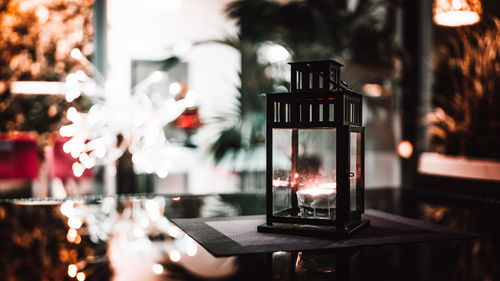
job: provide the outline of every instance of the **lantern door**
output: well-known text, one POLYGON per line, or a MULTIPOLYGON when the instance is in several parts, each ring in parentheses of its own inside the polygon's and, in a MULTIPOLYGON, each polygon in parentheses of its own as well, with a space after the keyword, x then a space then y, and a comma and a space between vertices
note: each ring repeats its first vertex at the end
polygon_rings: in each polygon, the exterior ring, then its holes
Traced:
POLYGON ((315 128, 307 129, 285 128, 274 128, 272 132, 273 147, 272 162, 272 206, 273 220, 280 221, 295 217, 306 220, 334 220, 336 215, 336 138, 336 128, 315 128))

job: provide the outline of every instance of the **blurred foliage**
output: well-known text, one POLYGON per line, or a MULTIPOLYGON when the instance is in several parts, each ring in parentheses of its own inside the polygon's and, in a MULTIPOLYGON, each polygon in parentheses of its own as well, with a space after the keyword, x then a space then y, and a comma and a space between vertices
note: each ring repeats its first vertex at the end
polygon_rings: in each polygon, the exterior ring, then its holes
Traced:
POLYGON ((69 56, 72 49, 77 47, 85 56, 90 56, 93 50, 92 41, 93 36, 92 1, 63 1, 49 0, 43 1, 27 0, 0 0, 0 64, 0 131, 36 131, 40 133, 51 131, 58 126, 62 116, 62 112, 68 107, 64 105, 64 97, 28 96, 15 97, 10 92, 10 84, 14 81, 63 81, 67 74, 84 68, 79 62, 69 56))
POLYGON ((385 68, 393 69, 393 58, 399 53, 400 49, 395 39, 395 26, 393 19, 395 1, 385 0, 362 0, 352 9, 347 9, 347 1, 331 0, 282 1, 250 0, 238 0, 229 4, 227 8, 228 15, 236 20, 241 29, 240 31, 242 40, 256 43, 267 41, 273 41, 283 45, 292 51, 294 61, 333 59, 347 60, 378 69, 385 68))
POLYGON ((484 17, 479 24, 472 26, 452 29, 448 41, 437 48, 435 66, 435 78, 433 88, 434 95, 433 100, 434 110, 426 116, 426 121, 429 126, 428 134, 433 148, 436 152, 458 155, 464 155, 476 157, 486 157, 500 159, 500 150, 498 145, 500 141, 500 98, 498 94, 500 87, 500 37, 500 19, 493 17, 484 17))
POLYGON ((80 108, 88 108, 89 100, 81 98, 71 104, 66 103, 64 96, 40 95, 13 95, 10 91, 11 83, 15 81, 63 81, 68 73, 83 69, 83 65, 69 56, 72 48, 78 48, 85 56, 90 57, 93 51, 92 38, 93 38, 92 1, 71 0, 67 1, 51 0, 38 1, 34 0, 0 0, 0 132, 19 131, 36 131, 40 136, 41 151, 49 140, 50 134, 58 129, 60 125, 66 121, 65 112, 71 105, 80 108))
POLYGON ((230 45, 239 50, 242 55, 242 70, 239 74, 241 81, 241 85, 238 89, 239 93, 237 100, 238 105, 234 111, 226 113, 218 118, 221 121, 232 119, 237 121, 227 128, 222 130, 219 137, 212 146, 215 161, 219 162, 223 157, 229 153, 233 153, 232 157, 236 157, 236 153, 242 149, 251 149, 257 146, 265 144, 265 98, 260 94, 273 91, 278 84, 287 84, 282 81, 278 81, 266 75, 265 70, 267 65, 257 63, 257 45, 240 39, 225 40, 226 44, 230 45))
POLYGON ((93 50, 92 39, 93 33, 92 10, 92 1, 84 1, 72 0, 68 1, 48 0, 43 1, 29 0, 0 0, 0 27, 2 31, 0 35, 0 102, 8 98, 9 83, 13 81, 62 81, 68 73, 73 72, 82 68, 79 62, 69 56, 71 50, 78 47, 85 56, 90 56, 93 50))
POLYGON ((288 88, 289 83, 281 78, 269 77, 271 63, 263 63, 258 60, 258 49, 261 43, 270 42, 282 45, 291 53, 293 61, 334 59, 343 63, 351 70, 346 75, 352 86, 360 86, 356 81, 367 81, 394 76, 397 69, 395 60, 400 57, 401 49, 397 43, 395 31, 395 13, 396 1, 386 0, 362 0, 351 10, 346 5, 347 1, 317 0, 293 1, 237 0, 228 4, 226 11, 229 17, 237 22, 240 28, 239 38, 228 39, 227 43, 240 51, 242 55, 241 82, 238 111, 233 113, 238 121, 222 131, 212 147, 216 163, 229 153, 233 153, 234 158, 240 149, 250 150, 265 143, 265 99, 261 94, 288 88))

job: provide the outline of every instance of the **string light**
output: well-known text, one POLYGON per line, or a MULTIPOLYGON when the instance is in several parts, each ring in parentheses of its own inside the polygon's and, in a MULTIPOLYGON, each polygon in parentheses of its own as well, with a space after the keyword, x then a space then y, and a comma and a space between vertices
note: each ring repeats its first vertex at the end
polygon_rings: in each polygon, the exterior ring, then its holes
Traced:
POLYGON ((75 240, 78 234, 76 230, 74 228, 70 228, 67 233, 66 237, 68 242, 73 243, 75 240))
POLYGON ((72 49, 70 54, 72 58, 73 58, 77 60, 81 60, 83 57, 83 55, 78 48, 73 48, 75 49, 72 49))
POLYGON ((189 243, 186 247, 186 254, 189 256, 195 256, 197 252, 197 245, 192 242, 193 243, 189 243))
MULTIPOLYGON (((125 207, 119 214, 116 209, 116 198, 105 198, 100 204, 99 208, 85 204, 80 204, 72 200, 68 200, 62 203, 60 207, 61 214, 68 217, 68 224, 70 227, 67 233, 66 238, 69 243, 80 244, 82 239, 77 230, 85 224, 90 240, 95 243, 109 239, 113 230, 112 225, 118 223, 126 227, 124 233, 132 233, 132 236, 126 236, 125 242, 135 243, 136 239, 149 240, 150 234, 159 232, 163 234, 168 234, 175 243, 173 243, 174 247, 167 250, 167 254, 172 262, 179 262, 182 258, 182 254, 193 257, 198 254, 198 246, 195 241, 176 226, 171 223, 163 216, 163 212, 165 205, 165 198, 160 197, 144 200, 136 200, 132 206, 125 207), (127 223, 121 224, 121 221, 126 219, 127 223), (130 214, 124 216, 120 214, 130 214)), ((86 280, 86 272, 80 271, 79 273, 77 264, 69 264, 67 272, 69 277, 79 280, 86 280)), ((151 264, 153 273, 159 275, 164 274, 165 269, 160 263, 151 264)), ((127 245, 119 244, 127 247, 127 245)))
POLYGON ((177 237, 181 233, 179 229, 175 226, 170 226, 168 230, 168 234, 172 237, 177 237))
POLYGON ((148 200, 145 205, 147 211, 149 216, 152 221, 157 221, 160 217, 161 216, 158 204, 156 201, 152 200, 148 200))
MULTIPOLYGON (((85 168, 82 164, 78 162, 74 162, 72 166, 72 170, 74 175, 77 177, 78 177, 82 176, 85 170, 85 168)), ((73 157, 73 154, 72 155, 73 157)))
POLYGON ((75 241, 74 239, 73 243, 78 245, 78 243, 79 245, 81 241, 81 237, 82 236, 78 235, 75 237, 75 241))
POLYGON ((64 216, 69 217, 73 212, 73 201, 69 200, 62 202, 60 209, 61 212, 64 216))
POLYGON ((78 269, 76 265, 74 264, 70 264, 68 267, 68 276, 72 278, 73 278, 77 275, 77 271, 78 269))
MULTIPOLYGON (((72 137, 74 134, 75 130, 74 126, 70 125, 64 125, 66 126, 62 126, 59 130, 59 134, 64 137, 72 137)), ((70 151, 68 147, 67 149, 69 150, 64 152, 68 152, 70 151)))
POLYGON ((69 120, 74 123, 78 122, 82 120, 82 118, 78 112, 75 107, 71 107, 67 110, 67 114, 66 115, 68 120, 69 120))
POLYGON ((180 261, 181 257, 180 252, 176 250, 172 250, 171 252, 170 250, 169 256, 171 261, 176 262, 180 261))
POLYGON ((161 81, 164 77, 164 74, 160 71, 155 71, 151 76, 153 82, 157 82, 161 81))
POLYGON ((68 226, 69 226, 73 229, 78 229, 82 226, 83 222, 80 218, 72 217, 71 216, 68 220, 68 226))
POLYGON ((173 82, 175 83, 171 83, 169 87, 169 91, 172 95, 176 95, 180 93, 182 88, 181 89, 181 84, 177 82, 173 82))
POLYGON ((185 102, 185 107, 187 108, 191 108, 195 107, 197 99, 196 98, 196 92, 194 91, 189 91, 186 93, 185 102))
POLYGON ((84 281, 86 277, 85 273, 83 272, 78 272, 76 276, 77 280, 80 281, 84 281))
POLYGON ((149 222, 148 218, 144 217, 142 218, 141 218, 140 222, 141 226, 145 228, 149 226, 149 222))
MULTIPOLYGON (((183 113, 185 109, 196 106, 197 98, 195 91, 188 91, 183 99, 175 96, 184 90, 179 82, 170 83, 167 95, 151 90, 153 85, 167 82, 168 75, 160 71, 155 71, 131 90, 131 95, 123 95, 114 82, 107 80, 100 83, 88 77, 84 71, 67 74, 66 81, 67 86, 66 99, 69 103, 82 95, 98 97, 87 113, 78 112, 74 107, 68 109, 66 117, 73 123, 61 127, 59 132, 62 136, 72 138, 63 145, 64 152, 70 153, 72 157, 79 160, 73 164, 72 169, 75 176, 80 177, 84 171, 98 165, 104 165, 113 163, 127 150, 131 152, 135 173, 154 173, 161 178, 167 177, 174 158, 178 156, 176 146, 170 143, 165 136, 163 128, 183 113), (117 139, 121 139, 119 146, 117 139)), ((91 70, 94 75, 102 78, 102 74, 88 61, 78 49, 72 49, 70 55, 91 70)))
POLYGON ((162 265, 160 264, 153 264, 152 269, 153 273, 157 274, 158 275, 162 274, 164 271, 164 269, 162 265))

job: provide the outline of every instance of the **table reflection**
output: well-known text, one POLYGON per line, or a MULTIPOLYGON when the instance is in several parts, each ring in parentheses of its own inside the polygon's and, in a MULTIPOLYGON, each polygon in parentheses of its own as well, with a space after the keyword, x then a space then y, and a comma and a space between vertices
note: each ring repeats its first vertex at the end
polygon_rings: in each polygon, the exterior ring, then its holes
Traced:
POLYGON ((192 195, 146 195, 72 198, 65 200, 36 199, 1 201, 0 209, 0 280, 206 280, 441 280, 453 280, 463 276, 462 280, 494 280, 498 273, 495 269, 499 262, 488 249, 498 249, 499 229, 474 218, 481 217, 481 213, 426 204, 416 204, 413 209, 421 211, 418 216, 466 230, 482 231, 486 227, 486 239, 479 241, 455 241, 396 246, 371 247, 345 251, 281 252, 235 256, 224 258, 215 258, 168 219, 177 218, 204 218, 264 214, 265 195, 252 193, 196 196, 192 195))
POLYGON ((349 250, 337 251, 333 253, 313 251, 305 252, 276 252, 271 254, 272 265, 271 263, 272 280, 342 280, 349 281, 360 280, 361 265, 360 264, 360 251, 359 250, 349 250))
POLYGON ((220 196, 195 197, 191 196, 159 196, 140 198, 106 197, 95 199, 88 197, 61 201, 39 200, 11 200, 0 205, 0 236, 4 242, 1 247, 2 280, 65 280, 73 278, 80 281, 87 280, 161 280, 175 276, 194 276, 198 278, 226 278, 234 275, 238 268, 236 257, 224 258, 215 258, 181 230, 167 219, 167 216, 198 217, 224 216, 237 215, 238 209, 222 202, 220 196))

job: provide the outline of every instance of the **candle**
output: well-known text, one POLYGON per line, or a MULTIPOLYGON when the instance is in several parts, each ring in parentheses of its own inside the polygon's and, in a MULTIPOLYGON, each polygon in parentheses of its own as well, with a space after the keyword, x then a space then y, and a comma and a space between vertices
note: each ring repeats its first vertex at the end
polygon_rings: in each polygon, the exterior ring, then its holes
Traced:
POLYGON ((297 191, 297 197, 299 208, 300 208, 301 216, 305 217, 332 218, 334 217, 334 213, 336 198, 336 183, 335 182, 331 183, 325 183, 319 184, 313 187, 306 187, 297 191))

